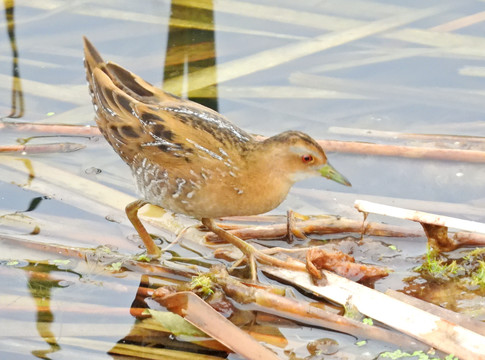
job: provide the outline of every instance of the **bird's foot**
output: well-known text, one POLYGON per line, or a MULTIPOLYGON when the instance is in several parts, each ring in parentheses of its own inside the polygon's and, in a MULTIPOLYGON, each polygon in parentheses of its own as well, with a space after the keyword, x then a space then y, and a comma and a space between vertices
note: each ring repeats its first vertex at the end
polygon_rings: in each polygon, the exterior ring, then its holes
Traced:
POLYGON ((144 244, 147 250, 147 256, 151 259, 156 259, 160 257, 162 253, 161 249, 158 247, 141 222, 138 216, 138 210, 145 205, 149 203, 143 200, 136 200, 126 206, 125 211, 128 218, 138 233, 144 244))
POLYGON ((289 260, 285 261, 269 255, 263 250, 258 250, 252 245, 232 234, 222 229, 215 223, 213 219, 203 218, 202 222, 209 230, 213 232, 221 238, 238 248, 245 256, 234 264, 233 268, 239 265, 242 261, 247 260, 250 270, 250 275, 252 280, 257 280, 257 274, 256 261, 265 264, 288 269, 304 271, 306 270, 305 264, 295 260, 289 260))

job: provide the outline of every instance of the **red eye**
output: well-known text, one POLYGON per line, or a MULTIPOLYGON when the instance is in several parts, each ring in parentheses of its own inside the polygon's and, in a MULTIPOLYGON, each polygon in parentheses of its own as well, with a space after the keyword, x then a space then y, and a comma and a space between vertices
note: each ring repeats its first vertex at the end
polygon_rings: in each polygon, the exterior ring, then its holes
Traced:
POLYGON ((313 156, 309 154, 306 154, 301 157, 303 163, 309 164, 313 162, 314 160, 313 156))

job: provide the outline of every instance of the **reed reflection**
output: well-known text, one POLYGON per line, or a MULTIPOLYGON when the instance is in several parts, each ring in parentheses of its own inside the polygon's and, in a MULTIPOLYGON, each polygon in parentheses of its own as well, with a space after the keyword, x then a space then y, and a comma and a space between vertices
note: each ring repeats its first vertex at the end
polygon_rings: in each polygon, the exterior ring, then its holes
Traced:
POLYGON ((18 61, 19 57, 18 49, 16 44, 14 11, 15 7, 15 0, 4 0, 4 5, 7 28, 8 35, 12 53, 12 86, 11 109, 10 113, 5 117, 14 118, 19 118, 24 116, 24 102, 18 61))
POLYGON ((217 85, 214 85, 209 88, 199 90, 196 96, 191 95, 190 88, 190 73, 205 68, 213 68, 214 70, 210 75, 213 79, 212 84, 217 82, 215 41, 214 24, 214 14, 212 1, 207 1, 204 9, 188 6, 177 5, 176 3, 172 2, 171 6, 166 55, 164 71, 164 83, 171 79, 177 78, 175 85, 171 81, 170 91, 178 95, 185 97, 218 111, 218 100, 217 85), (200 96, 202 92, 205 96, 200 96))

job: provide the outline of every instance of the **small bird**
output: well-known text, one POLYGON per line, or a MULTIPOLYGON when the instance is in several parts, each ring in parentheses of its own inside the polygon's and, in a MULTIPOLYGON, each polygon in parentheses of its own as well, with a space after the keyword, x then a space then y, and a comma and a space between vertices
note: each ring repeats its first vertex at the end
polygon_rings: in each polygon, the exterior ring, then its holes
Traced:
POLYGON ((200 220, 210 230, 237 247, 246 255, 251 266, 251 276, 255 277, 255 261, 281 265, 281 260, 267 255, 216 225, 214 218, 260 214, 272 210, 282 202, 295 182, 309 177, 322 176, 347 186, 351 183, 329 164, 324 151, 316 141, 306 134, 298 131, 287 131, 261 141, 239 128, 217 112, 199 104, 173 95, 155 87, 129 71, 112 62, 105 62, 92 44, 84 37, 84 59, 89 89, 96 115, 96 121, 100 131, 116 152, 131 168, 138 191, 143 199, 127 205, 126 213, 145 245, 149 256, 156 258, 161 255, 161 251, 147 232, 137 215, 138 210, 147 203, 153 204, 175 213, 185 214, 200 220))

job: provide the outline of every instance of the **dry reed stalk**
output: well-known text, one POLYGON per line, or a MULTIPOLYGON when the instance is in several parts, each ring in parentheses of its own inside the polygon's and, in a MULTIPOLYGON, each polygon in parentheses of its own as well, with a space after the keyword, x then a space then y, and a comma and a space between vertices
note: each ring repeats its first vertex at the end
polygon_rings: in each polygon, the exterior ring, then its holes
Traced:
POLYGON ((246 359, 263 360, 269 359, 278 360, 279 358, 271 351, 260 344, 252 337, 240 329, 219 313, 204 301, 192 292, 179 292, 168 295, 155 291, 153 298, 171 311, 181 316, 188 322, 246 359))
POLYGON ((0 153, 12 153, 31 154, 54 153, 64 153, 77 151, 86 147, 85 145, 81 144, 65 142, 66 143, 56 143, 33 145, 8 145, 0 146, 0 153))
POLYGON ((327 271, 322 270, 327 280, 327 286, 318 286, 314 285, 307 274, 281 269, 264 268, 264 271, 277 278, 302 288, 312 293, 320 295, 342 305, 351 304, 361 313, 408 335, 448 354, 453 354, 459 358, 485 360, 485 337, 456 324, 396 299, 327 271))
POLYGON ((395 145, 374 144, 331 140, 318 140, 319 144, 327 151, 336 151, 336 152, 383 156, 391 156, 422 159, 430 159, 448 161, 455 161, 479 163, 485 162, 485 151, 453 149, 442 149, 438 148, 422 147, 395 145))
POLYGON ((452 228, 485 234, 485 223, 478 222, 440 215, 413 210, 406 209, 385 205, 370 202, 361 200, 356 200, 354 205, 360 212, 377 214, 399 218, 417 222, 452 228))
POLYGON ((372 129, 348 128, 332 126, 327 130, 331 133, 366 137, 381 138, 391 140, 399 139, 435 142, 446 142, 463 144, 474 143, 485 143, 485 137, 477 136, 466 136, 442 134, 428 134, 404 133, 393 131, 384 131, 372 129))
MULTIPOLYGON (((375 236, 400 237, 416 237, 425 235, 422 232, 408 229, 400 226, 395 226, 373 222, 364 224, 363 221, 348 219, 340 217, 335 217, 329 216, 307 220, 298 221, 294 223, 295 228, 305 234, 325 234, 346 233, 350 232, 375 236)), ((241 239, 271 239, 285 237, 288 233, 288 229, 287 224, 281 223, 280 224, 247 226, 245 225, 220 223, 220 226, 241 239)), ((219 238, 213 233, 206 235, 207 241, 213 241, 219 238)))
POLYGON ((21 132, 37 132, 41 133, 64 134, 72 135, 89 136, 100 136, 101 134, 97 126, 85 125, 77 125, 55 124, 41 124, 37 123, 2 121, 0 124, 0 130, 4 129, 21 132))
MULTIPOLYGON (((365 339, 375 339, 402 346, 408 349, 416 349, 420 345, 408 337, 382 328, 367 325, 361 322, 345 317, 336 314, 312 305, 307 301, 292 299, 273 294, 265 290, 254 288, 250 288, 227 276, 223 272, 216 277, 217 283, 224 288, 225 293, 239 302, 258 310, 313 326, 318 326, 345 333, 365 339)), ((307 282, 311 282, 309 274, 304 273, 300 273, 303 278, 307 279, 307 282)), ((271 268, 270 274, 280 273, 278 269, 271 268)), ((288 278, 291 281, 295 272, 289 271, 292 276, 288 278)), ((265 272, 268 267, 264 267, 265 272)))
POLYGON ((391 289, 388 289, 385 293, 390 296, 426 311, 434 314, 444 319, 457 324, 484 336, 485 336, 485 323, 481 321, 474 319, 467 315, 455 312, 428 302, 422 300, 391 289))

